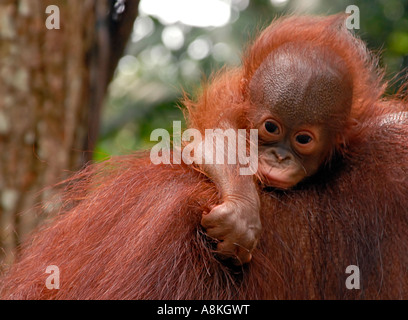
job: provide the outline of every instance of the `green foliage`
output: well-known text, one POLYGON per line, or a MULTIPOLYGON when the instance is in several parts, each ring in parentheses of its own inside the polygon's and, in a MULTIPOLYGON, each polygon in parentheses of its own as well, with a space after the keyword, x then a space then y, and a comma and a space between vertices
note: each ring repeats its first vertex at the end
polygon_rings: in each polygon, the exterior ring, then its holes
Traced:
POLYGON ((246 3, 241 0, 231 0, 232 8, 230 23, 221 27, 209 27, 203 28, 187 26, 179 23, 164 25, 155 17, 140 15, 135 24, 133 40, 129 42, 126 55, 120 62, 106 100, 102 122, 100 138, 95 154, 95 159, 99 160, 109 155, 129 153, 134 150, 150 148, 156 142, 150 142, 150 133, 157 128, 164 128, 171 132, 172 120, 183 120, 179 100, 182 96, 182 92, 194 93, 202 80, 221 67, 239 65, 241 53, 247 42, 257 31, 271 22, 274 17, 293 12, 317 14, 331 14, 345 11, 347 5, 357 5, 360 10, 360 29, 355 32, 368 43, 368 47, 381 55, 380 65, 385 66, 389 80, 408 66, 408 0, 336 0, 332 1, 314 0, 291 0, 284 2, 276 0, 251 0, 244 10, 238 6, 246 3), (167 32, 167 39, 167 48, 163 35, 167 32))

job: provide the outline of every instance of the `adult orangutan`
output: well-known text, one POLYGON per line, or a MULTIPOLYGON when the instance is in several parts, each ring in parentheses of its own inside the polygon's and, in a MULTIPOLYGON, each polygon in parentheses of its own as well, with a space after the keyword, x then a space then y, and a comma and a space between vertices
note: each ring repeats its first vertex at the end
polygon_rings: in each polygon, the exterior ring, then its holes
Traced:
POLYGON ((343 16, 317 17, 291 17, 277 20, 263 31, 244 56, 243 67, 225 71, 215 76, 195 102, 186 100, 188 123, 195 128, 257 128, 259 132, 259 167, 256 177, 238 176, 233 165, 202 165, 199 170, 191 165, 153 165, 147 155, 139 154, 115 159, 89 167, 71 180, 63 213, 34 235, 24 248, 21 258, 2 279, 1 298, 54 299, 280 299, 408 298, 408 126, 406 101, 391 97, 382 99, 386 85, 366 47, 345 28, 343 16), (359 289, 348 289, 346 285, 346 267, 353 264, 360 269, 359 289), (46 288, 47 269, 52 264, 60 269, 60 289, 46 288), (216 258, 212 243, 202 229, 201 221, 210 237, 219 240, 216 250, 223 256, 236 256, 237 267, 216 258))

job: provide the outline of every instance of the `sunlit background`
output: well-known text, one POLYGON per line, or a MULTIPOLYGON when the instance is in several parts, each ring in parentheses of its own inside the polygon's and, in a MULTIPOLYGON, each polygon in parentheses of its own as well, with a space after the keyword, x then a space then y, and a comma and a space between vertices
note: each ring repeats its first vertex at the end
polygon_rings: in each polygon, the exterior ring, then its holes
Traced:
POLYGON ((149 148, 154 144, 149 141, 151 131, 157 128, 167 128, 171 133, 172 120, 183 120, 179 102, 183 89, 192 94, 205 76, 225 65, 239 65, 242 49, 255 32, 270 23, 274 17, 290 12, 326 15, 345 11, 347 6, 353 4, 360 8, 360 29, 356 33, 368 43, 369 48, 382 55, 381 65, 386 66, 387 76, 390 80, 408 66, 408 0, 361 0, 357 1, 335 0, 329 1, 317 0, 140 0, 139 15, 135 22, 132 36, 125 55, 120 61, 105 104, 100 139, 95 155, 96 159, 102 159, 108 155, 129 153, 134 150, 149 148))

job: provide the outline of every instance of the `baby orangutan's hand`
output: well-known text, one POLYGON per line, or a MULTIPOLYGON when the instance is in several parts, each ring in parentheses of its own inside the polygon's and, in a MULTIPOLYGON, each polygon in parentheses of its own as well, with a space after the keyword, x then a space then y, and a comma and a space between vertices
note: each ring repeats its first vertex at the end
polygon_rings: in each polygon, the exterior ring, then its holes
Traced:
POLYGON ((217 245, 217 253, 221 259, 227 259, 232 258, 234 265, 241 265, 249 262, 252 258, 252 251, 255 248, 261 232, 260 207, 258 196, 256 199, 246 200, 236 199, 228 199, 221 204, 216 206, 208 213, 204 212, 201 223, 209 236, 220 241, 217 245))

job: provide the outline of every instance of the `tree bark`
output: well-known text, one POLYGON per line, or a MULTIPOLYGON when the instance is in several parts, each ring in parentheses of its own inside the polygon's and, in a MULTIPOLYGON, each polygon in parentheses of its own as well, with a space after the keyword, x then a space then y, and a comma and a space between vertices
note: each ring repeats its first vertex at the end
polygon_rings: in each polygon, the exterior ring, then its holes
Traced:
POLYGON ((138 1, 127 0, 125 12, 114 17, 112 9, 116 1, 110 0, 1 0, 0 8, 0 265, 12 263, 16 254, 16 248, 47 213, 46 203, 58 194, 58 188, 48 188, 83 166, 91 157, 98 131, 100 110, 107 87, 117 63, 123 51, 137 13, 138 1), (50 14, 45 13, 48 5, 56 5, 60 11, 60 29, 48 30, 45 23, 50 14))

